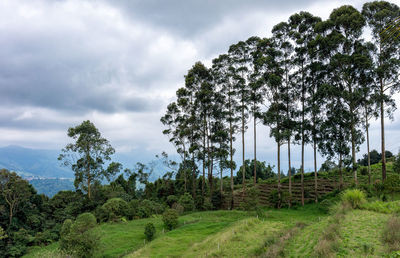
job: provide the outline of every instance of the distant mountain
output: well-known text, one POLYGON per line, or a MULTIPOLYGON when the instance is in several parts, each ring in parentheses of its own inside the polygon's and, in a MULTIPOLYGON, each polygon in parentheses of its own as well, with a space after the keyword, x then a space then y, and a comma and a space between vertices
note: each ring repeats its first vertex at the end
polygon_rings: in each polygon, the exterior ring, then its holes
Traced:
POLYGON ((26 178, 74 178, 74 172, 68 168, 60 166, 60 163, 57 159, 60 152, 55 150, 45 150, 31 149, 18 146, 9 146, 0 148, 0 168, 5 168, 11 171, 14 171, 26 178))
MULTIPOLYGON (((11 145, 13 146, 0 147, 0 169, 3 168, 16 172, 23 177, 29 180, 36 179, 56 179, 65 178, 70 179, 74 178, 74 174, 72 170, 68 168, 60 166, 60 161, 57 159, 60 153, 60 150, 49 150, 33 149, 11 145)), ((147 162, 151 161, 153 156, 149 154, 138 151, 137 152, 127 153, 119 153, 112 156, 112 160, 121 163, 123 167, 132 169, 138 161, 147 164, 147 162)), ((164 173, 163 169, 157 167, 149 179, 153 181, 160 177, 164 173)))

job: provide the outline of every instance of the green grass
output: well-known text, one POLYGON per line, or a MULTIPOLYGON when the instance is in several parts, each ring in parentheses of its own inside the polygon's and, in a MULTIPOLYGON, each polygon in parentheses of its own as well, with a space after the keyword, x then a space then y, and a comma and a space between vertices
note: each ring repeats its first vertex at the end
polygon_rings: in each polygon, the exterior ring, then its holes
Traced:
POLYGON ((367 256, 376 257, 381 257, 387 255, 382 239, 383 230, 386 222, 390 216, 385 214, 362 210, 353 210, 347 214, 342 224, 340 235, 341 235, 341 239, 339 243, 339 249, 337 252, 337 256, 344 257, 363 257, 367 256))
POLYGON ((237 211, 225 211, 196 213, 195 216, 204 216, 201 220, 193 224, 185 225, 162 236, 156 239, 144 247, 128 256, 129 257, 197 257, 206 256, 229 257, 238 257, 253 256, 259 249, 263 247, 264 242, 269 237, 277 233, 284 228, 289 228, 293 226, 298 222, 317 222, 322 215, 315 205, 309 205, 295 210, 282 209, 280 210, 266 209, 267 214, 265 219, 257 219, 254 213, 240 213, 237 211), (239 214, 242 218, 237 218, 239 214), (230 218, 234 218, 233 222, 230 218))

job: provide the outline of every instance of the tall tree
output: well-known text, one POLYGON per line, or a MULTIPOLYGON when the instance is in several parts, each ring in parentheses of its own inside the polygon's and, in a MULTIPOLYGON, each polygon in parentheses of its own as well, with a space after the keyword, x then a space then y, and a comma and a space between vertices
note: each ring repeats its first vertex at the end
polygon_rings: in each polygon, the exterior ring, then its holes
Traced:
POLYGON ((385 116, 391 116, 395 106, 394 101, 392 97, 393 93, 400 89, 399 77, 400 73, 400 38, 396 37, 390 37, 386 32, 391 32, 386 30, 400 15, 400 11, 397 5, 384 1, 375 1, 364 4, 362 11, 362 13, 366 20, 372 35, 372 42, 375 46, 375 50, 373 53, 373 57, 375 74, 374 78, 375 84, 379 86, 380 117, 381 123, 381 140, 382 162, 382 180, 386 180, 385 136, 385 116))
POLYGON ((291 83, 291 79, 293 64, 293 54, 294 48, 290 37, 292 33, 290 24, 282 22, 273 27, 272 31, 274 40, 277 48, 281 53, 279 56, 278 62, 283 72, 283 77, 281 81, 282 95, 281 108, 283 108, 285 114, 281 120, 283 139, 287 141, 288 149, 288 166, 289 188, 289 207, 291 204, 292 193, 291 170, 291 147, 292 135, 296 125, 295 119, 296 105, 296 94, 294 85, 291 83))
POLYGON ((284 90, 281 86, 284 75, 284 71, 280 65, 279 59, 281 58, 282 53, 277 49, 277 45, 273 39, 261 39, 257 47, 256 60, 256 69, 262 72, 262 77, 260 78, 267 88, 267 97, 269 104, 268 108, 262 115, 264 124, 270 127, 270 136, 274 137, 277 144, 277 158, 278 180, 278 190, 279 202, 278 207, 280 207, 281 195, 281 186, 280 179, 281 181, 280 159, 280 148, 285 139, 283 130, 282 119, 286 114, 283 96, 284 90))
POLYGON ((361 119, 362 111, 360 88, 360 72, 365 65, 368 65, 368 57, 364 56, 361 49, 363 49, 361 37, 365 21, 364 17, 353 6, 343 6, 333 10, 329 18, 329 22, 332 27, 330 38, 334 41, 335 47, 330 62, 332 80, 338 89, 340 88, 343 103, 347 106, 349 112, 347 113, 350 117, 349 129, 351 133, 351 145, 352 167, 354 176, 354 180, 357 185, 358 181, 357 176, 356 153, 358 147, 361 143, 361 132, 357 127, 361 119))
POLYGON ((231 198, 231 208, 233 208, 233 195, 234 187, 233 176, 233 172, 236 166, 233 157, 235 150, 233 147, 233 143, 235 140, 235 135, 238 129, 238 125, 237 125, 239 118, 235 110, 237 109, 238 104, 237 100, 235 96, 237 95, 236 90, 233 84, 233 76, 234 70, 231 64, 231 59, 229 55, 224 54, 213 60, 212 73, 214 81, 217 87, 218 94, 224 98, 224 105, 221 105, 220 113, 223 119, 222 121, 227 124, 229 143, 229 160, 230 176, 231 198))
MULTIPOLYGON (((235 88, 237 94, 236 98, 238 103, 236 112, 240 113, 241 126, 240 127, 242 142, 242 165, 245 161, 245 132, 247 128, 248 117, 249 117, 248 107, 250 91, 249 84, 249 76, 251 73, 251 68, 249 68, 249 64, 252 60, 252 54, 248 46, 247 42, 241 41, 236 44, 230 46, 229 48, 228 55, 230 56, 232 71, 232 81, 235 88)), ((243 196, 245 191, 245 178, 243 178, 243 196)))
POLYGON ((254 160, 253 158, 254 166, 253 172, 254 186, 257 182, 257 168, 256 170, 257 164, 257 120, 260 116, 261 109, 261 105, 264 100, 265 88, 263 83, 261 83, 259 79, 260 75, 255 67, 256 67, 255 62, 254 63, 257 53, 257 45, 261 38, 255 37, 250 37, 246 42, 248 50, 251 56, 251 62, 249 61, 250 72, 248 78, 250 91, 249 95, 250 111, 253 117, 253 144, 254 160))
POLYGON ((75 142, 67 144, 58 158, 62 163, 63 166, 71 167, 75 174, 75 179, 74 184, 76 188, 80 188, 87 192, 88 199, 91 199, 92 195, 91 186, 97 181, 99 181, 105 177, 108 179, 117 173, 121 169, 121 165, 112 161, 106 169, 103 166, 105 162, 111 160, 111 155, 115 153, 114 149, 110 144, 107 139, 103 138, 95 125, 88 120, 87 120, 78 125, 68 129, 68 136, 72 138, 75 142))
POLYGON ((317 175, 316 152, 316 138, 317 116, 315 105, 316 105, 315 101, 313 98, 320 82, 320 78, 321 78, 319 70, 321 67, 317 65, 317 58, 315 46, 313 42, 316 37, 315 25, 322 20, 307 12, 300 12, 289 17, 289 25, 291 29, 291 37, 294 42, 294 63, 296 66, 296 72, 293 80, 297 85, 297 91, 300 92, 300 101, 301 105, 300 110, 300 120, 298 128, 299 137, 301 140, 301 163, 302 161, 301 170, 302 200, 302 205, 304 205, 304 147, 306 142, 309 142, 309 134, 312 138, 314 153, 314 183, 315 201, 318 202, 317 187, 317 175))

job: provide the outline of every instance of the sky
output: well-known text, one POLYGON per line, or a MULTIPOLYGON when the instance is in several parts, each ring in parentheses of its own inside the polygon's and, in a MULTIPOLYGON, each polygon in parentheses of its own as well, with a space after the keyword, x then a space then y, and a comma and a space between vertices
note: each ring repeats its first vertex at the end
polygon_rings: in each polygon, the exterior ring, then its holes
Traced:
MULTIPOLYGON (((60 150, 71 140, 66 136, 67 129, 89 118, 117 151, 132 158, 132 163, 149 161, 163 151, 174 154, 175 150, 162 133, 163 127, 160 120, 170 102, 174 100, 176 90, 184 85, 184 76, 197 60, 209 65, 212 59, 226 52, 230 45, 253 36, 265 37, 271 35, 270 31, 275 24, 288 19, 290 15, 300 11, 307 11, 326 20, 332 10, 345 4, 352 5, 360 10, 365 1, 343 1, 291 0, 285 1, 191 0, 0 0, 0 146, 17 145, 30 148, 60 150)), ((272 164, 276 164, 276 145, 264 125, 258 125, 258 158, 272 164)), ((396 111, 393 122, 387 121, 386 135, 387 139, 387 149, 397 152, 400 147, 400 111, 396 111)), ((371 124, 371 148, 380 149, 380 127, 378 121, 371 124)), ((246 157, 251 158, 253 154, 252 131, 251 125, 246 137, 246 157)), ((292 150, 293 166, 300 167, 300 146, 292 150)), ((312 150, 307 148, 305 169, 312 169, 312 150)), ((287 169, 287 160, 282 158, 282 169, 287 169)), ((358 156, 362 155, 367 148, 363 145, 358 156)), ((400 0, 391 0, 400 6, 400 0)), ((395 96, 398 106, 400 97, 395 96)), ((238 147, 237 160, 241 153, 238 147)), ((283 147, 283 157, 287 155, 283 147)), ((320 157, 319 164, 324 160, 320 157)))

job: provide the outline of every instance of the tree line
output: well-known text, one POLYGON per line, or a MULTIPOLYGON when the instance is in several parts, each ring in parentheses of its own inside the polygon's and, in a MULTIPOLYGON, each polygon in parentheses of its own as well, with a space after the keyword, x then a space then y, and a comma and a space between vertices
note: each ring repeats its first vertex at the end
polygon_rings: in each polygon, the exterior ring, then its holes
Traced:
MULTIPOLYGON (((164 131, 182 159, 185 192, 188 188, 188 182, 192 181, 192 196, 196 199, 196 168, 200 167, 202 171, 201 196, 205 198, 205 185, 208 184, 210 199, 214 192, 213 177, 222 175, 224 170, 230 170, 231 205, 233 206, 234 172, 236 165, 232 157, 237 153, 232 144, 239 139, 241 146, 243 194, 245 194, 245 137, 249 123, 253 122, 253 162, 257 163, 257 125, 261 123, 269 128, 270 135, 276 142, 277 154, 278 193, 281 187, 281 145, 287 145, 288 154, 289 197, 292 193, 291 170, 291 144, 301 144, 301 168, 302 202, 304 206, 304 148, 308 143, 313 149, 315 194, 318 188, 317 151, 327 158, 338 160, 341 186, 343 183, 342 167, 344 159, 351 158, 354 183, 358 184, 356 154, 365 140, 367 145, 368 172, 370 176, 369 126, 371 119, 380 119, 381 131, 382 181, 386 180, 385 137, 385 118, 391 118, 395 109, 393 94, 399 91, 400 39, 387 29, 400 15, 398 5, 383 1, 364 3, 361 11, 349 5, 342 6, 332 11, 328 19, 324 20, 307 12, 302 12, 291 15, 288 20, 275 25, 270 38, 251 37, 230 46, 227 52, 214 59, 210 68, 197 61, 185 76, 185 85, 176 91, 176 100, 169 104, 161 121, 165 127, 164 131), (370 41, 364 38, 364 31, 371 32, 370 41)), ((257 172, 254 165, 253 181, 257 184, 257 172)))

